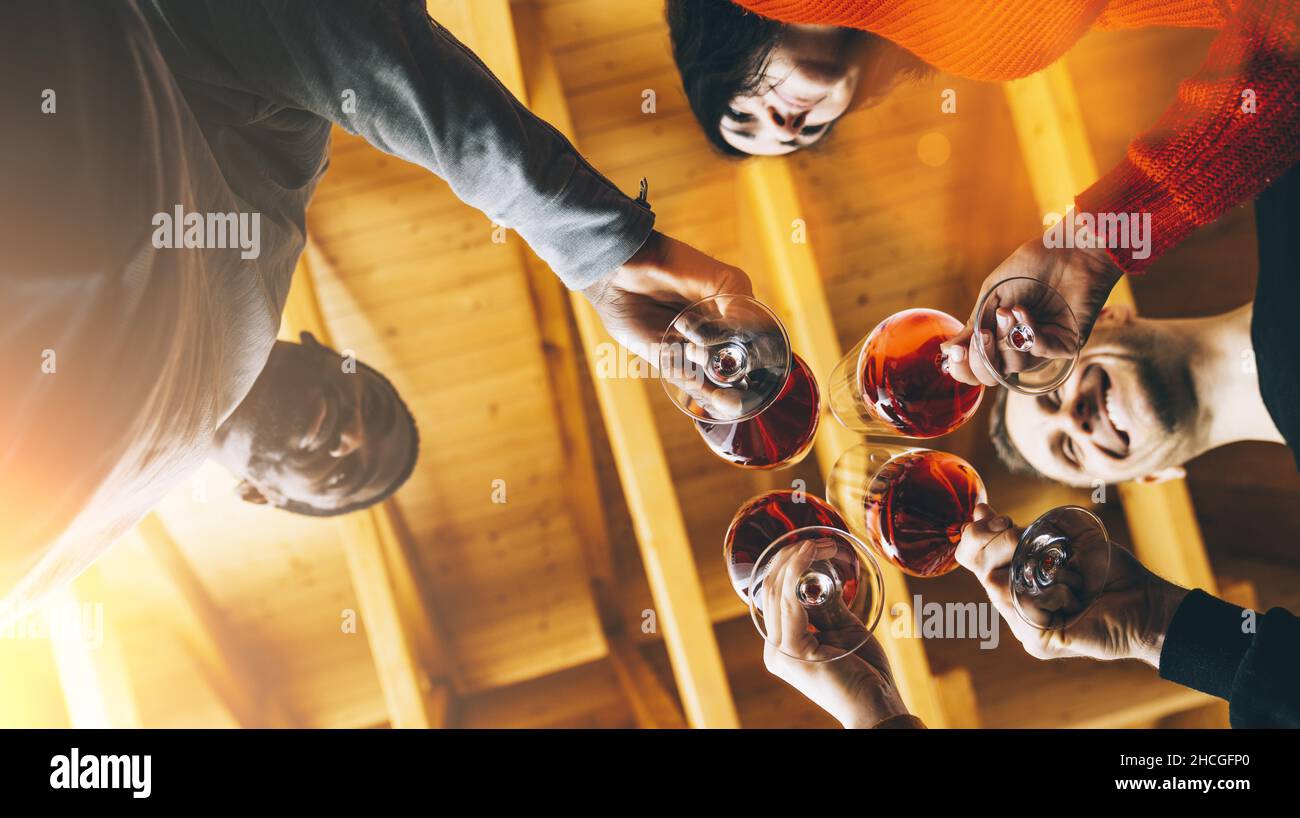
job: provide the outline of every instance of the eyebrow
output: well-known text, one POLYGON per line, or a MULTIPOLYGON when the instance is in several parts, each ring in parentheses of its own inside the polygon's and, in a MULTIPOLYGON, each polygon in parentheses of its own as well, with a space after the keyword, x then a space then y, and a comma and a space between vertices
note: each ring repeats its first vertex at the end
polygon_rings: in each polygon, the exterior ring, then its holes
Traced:
POLYGON ((1066 444, 1067 436, 1063 433, 1058 433, 1055 437, 1056 445, 1060 458, 1072 466, 1075 470, 1081 470, 1081 464, 1076 462, 1075 460, 1068 456, 1066 444))

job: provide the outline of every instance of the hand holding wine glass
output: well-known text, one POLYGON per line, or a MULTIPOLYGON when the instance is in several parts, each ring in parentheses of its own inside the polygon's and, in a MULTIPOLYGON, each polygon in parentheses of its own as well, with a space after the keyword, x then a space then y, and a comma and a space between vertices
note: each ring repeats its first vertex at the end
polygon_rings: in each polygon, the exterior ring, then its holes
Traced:
POLYGON ((1086 657, 1103 660, 1137 658, 1157 667, 1165 631, 1186 591, 1148 571, 1128 550, 1088 539, 1106 535, 1078 519, 1056 517, 1062 535, 1072 542, 1073 553, 1040 552, 1038 562, 1030 567, 1040 576, 1050 573, 1050 580, 1032 593, 1017 593, 1013 575, 1025 566, 1014 562, 1026 531, 985 504, 977 505, 973 521, 965 527, 956 554, 957 562, 971 571, 982 584, 992 603, 1030 655, 1040 659, 1086 657), (1109 553, 1109 567, 1098 572, 1086 563, 1089 556, 1109 553), (1099 588, 1089 588, 1089 577, 1104 577, 1099 588))
POLYGON ((1001 385, 1034 394, 1050 391, 1067 377, 1111 290, 1123 273, 1104 249, 1048 248, 1040 237, 1023 244, 984 280, 975 310, 961 332, 943 345, 952 377, 965 384, 1001 385))
POLYGON ((765 641, 764 658, 766 668, 840 721, 846 728, 872 727, 889 718, 907 713, 892 676, 886 656, 875 637, 862 641, 866 634, 861 624, 837 598, 832 604, 842 609, 838 620, 844 623, 845 639, 835 639, 835 631, 821 631, 814 637, 806 608, 794 601, 798 583, 806 578, 815 561, 830 559, 837 547, 825 539, 805 541, 776 555, 764 580, 764 608, 768 627, 768 637, 765 641), (843 649, 830 646, 832 642, 860 646, 848 656, 843 649))
POLYGON ((655 230, 638 252, 621 267, 583 292, 596 310, 610 335, 627 349, 655 366, 659 366, 659 356, 652 351, 664 335, 664 330, 684 308, 706 298, 724 293, 752 296, 752 285, 747 275, 738 268, 723 263, 685 244, 655 230))

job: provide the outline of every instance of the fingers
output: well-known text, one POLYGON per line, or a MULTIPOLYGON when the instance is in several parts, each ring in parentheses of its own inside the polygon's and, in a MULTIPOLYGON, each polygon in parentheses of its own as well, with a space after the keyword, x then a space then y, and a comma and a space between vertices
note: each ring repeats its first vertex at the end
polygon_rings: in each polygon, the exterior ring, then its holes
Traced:
POLYGON ((800 579, 814 560, 816 545, 809 541, 787 550, 793 551, 783 568, 784 573, 780 582, 780 600, 778 606, 781 610, 780 634, 782 646, 794 646, 807 638, 808 620, 807 614, 799 600, 798 594, 800 579))
POLYGON ((941 350, 946 358, 946 372, 958 382, 977 386, 979 382, 971 371, 969 364, 969 352, 968 347, 972 337, 972 332, 969 324, 956 336, 941 345, 941 350))
POLYGON ((703 298, 723 293, 753 297, 753 290, 752 283, 748 275, 739 268, 715 262, 719 266, 712 274, 707 276, 704 289, 709 290, 699 297, 703 298))
POLYGON ((995 339, 989 330, 981 328, 974 336, 967 352, 968 365, 976 383, 995 388, 999 383, 987 361, 994 358, 995 354, 994 345, 995 339), (984 349, 982 353, 976 350, 977 343, 984 349))
POLYGON ((981 503, 976 506, 972 521, 963 528, 961 540, 955 552, 957 562, 983 580, 988 577, 996 570, 1008 566, 1014 553, 1018 536, 1009 517, 996 514, 989 505, 981 503))
POLYGON ((969 325, 962 332, 942 345, 941 350, 946 357, 946 371, 956 381, 971 385, 997 386, 998 382, 975 348, 977 343, 983 343, 986 349, 990 348, 993 341, 991 334, 985 329, 976 334, 969 325))

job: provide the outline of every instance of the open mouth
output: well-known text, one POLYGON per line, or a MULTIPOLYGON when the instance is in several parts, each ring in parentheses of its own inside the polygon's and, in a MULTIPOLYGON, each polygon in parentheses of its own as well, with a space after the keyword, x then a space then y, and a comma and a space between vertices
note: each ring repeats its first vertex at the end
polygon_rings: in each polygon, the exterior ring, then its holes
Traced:
POLYGON ((1120 444, 1118 450, 1099 445, 1101 449, 1109 455, 1118 459, 1127 456, 1131 447, 1130 426, 1130 419, 1111 382, 1110 376, 1104 368, 1097 367, 1100 378, 1097 415, 1104 418, 1120 444))

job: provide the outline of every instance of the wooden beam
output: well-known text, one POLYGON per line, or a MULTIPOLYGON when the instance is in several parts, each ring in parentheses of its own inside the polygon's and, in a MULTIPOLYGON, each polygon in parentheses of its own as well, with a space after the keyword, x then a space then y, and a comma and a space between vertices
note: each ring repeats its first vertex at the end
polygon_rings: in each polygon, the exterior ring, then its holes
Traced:
POLYGON ((552 674, 467 696, 461 700, 458 725, 466 729, 588 727, 626 728, 634 726, 633 717, 610 664, 602 659, 552 674))
MULTIPOLYGON (((687 531, 644 382, 637 379, 601 378, 598 373, 599 350, 616 348, 593 309, 579 293, 568 294, 587 359, 624 493, 630 512, 661 627, 688 722, 693 727, 739 727, 739 723, 698 574, 687 531)), ((533 111, 574 141, 573 129, 561 81, 543 38, 540 21, 532 4, 520 3, 514 6, 520 28, 534 33, 521 57, 528 84, 528 100, 533 111)))
MULTIPOLYGON (((823 387, 842 355, 821 274, 811 245, 794 241, 795 220, 801 218, 798 192, 787 159, 749 159, 740 167, 740 207, 750 234, 759 246, 758 264, 750 266, 761 296, 769 299, 786 324, 794 349, 812 369, 823 387)), ((923 640, 895 638, 886 623, 875 632, 888 658, 898 686, 911 711, 931 727, 943 727, 949 723, 936 690, 923 640)), ((840 455, 860 442, 860 438, 840 425, 831 415, 825 400, 815 450, 823 476, 827 476, 840 455)), ((885 611, 893 611, 896 604, 910 605, 911 597, 903 574, 891 565, 882 563, 885 592, 885 611)))
POLYGON ((156 515, 150 514, 136 526, 135 531, 183 604, 171 620, 214 692, 238 724, 248 727, 296 727, 296 720, 287 707, 267 690, 249 656, 247 648, 235 633, 163 523, 156 515))
POLYGON ((91 566, 71 585, 53 593, 45 608, 49 624, 50 641, 71 727, 81 729, 140 729, 142 724, 123 649, 106 594, 106 587, 98 568, 91 566))
MULTIPOLYGON (((562 486, 570 516, 578 533, 594 602, 606 636, 623 628, 616 598, 616 578, 597 466, 580 368, 581 346, 571 321, 567 289, 549 267, 524 244, 518 241, 520 271, 526 277, 542 341, 566 460, 566 478, 562 486)), ((456 0, 470 29, 454 33, 465 42, 515 96, 526 103, 528 91, 524 78, 520 42, 516 37, 514 13, 509 0, 456 0)), ((533 11, 526 7, 522 12, 529 16, 533 11)), ((437 0, 444 5, 450 0, 437 0)))
MULTIPOLYGON (((458 35, 491 70, 502 84, 522 101, 527 99, 527 90, 516 32, 515 19, 510 0, 455 0, 463 9, 463 15, 471 30, 458 35)), ((444 3, 449 0, 438 0, 444 3)))
POLYGON ((982 727, 972 675, 967 667, 956 667, 935 676, 934 682, 937 694, 947 719, 947 727, 951 728, 970 729, 982 727))
MULTIPOLYGON (((448 655, 423 596, 412 561, 410 544, 404 541, 392 502, 385 502, 339 519, 339 532, 373 658, 393 728, 431 728, 445 725, 445 689, 436 678, 450 674, 448 655)), ((293 280, 282 324, 292 336, 303 330, 311 331, 322 344, 334 346, 315 294, 314 270, 328 271, 328 261, 319 247, 310 239, 293 280)))
POLYGON ((611 641, 610 660, 620 685, 631 707, 638 726, 643 729, 683 729, 688 725, 674 696, 661 682, 658 675, 646 660, 635 643, 625 637, 611 641))
MULTIPOLYGON (((1067 64, 1060 60, 1050 68, 1004 86, 1035 197, 1043 214, 1064 214, 1073 204, 1074 196, 1092 184, 1099 176, 1067 64)), ((1118 488, 1132 538, 1132 549, 1147 567, 1170 580, 1189 587, 1200 587, 1214 594, 1217 587, 1185 480, 1175 480, 1157 484, 1125 483, 1118 488)), ((1133 292, 1125 277, 1112 293, 1109 303, 1134 305, 1133 292)))
POLYGON ((445 725, 446 706, 442 686, 436 685, 422 666, 412 629, 408 624, 400 601, 393 587, 393 575, 401 569, 394 565, 383 542, 389 536, 380 528, 386 524, 386 509, 381 507, 345 516, 340 523, 342 540, 349 571, 362 613, 366 634, 393 728, 437 728, 445 725))

